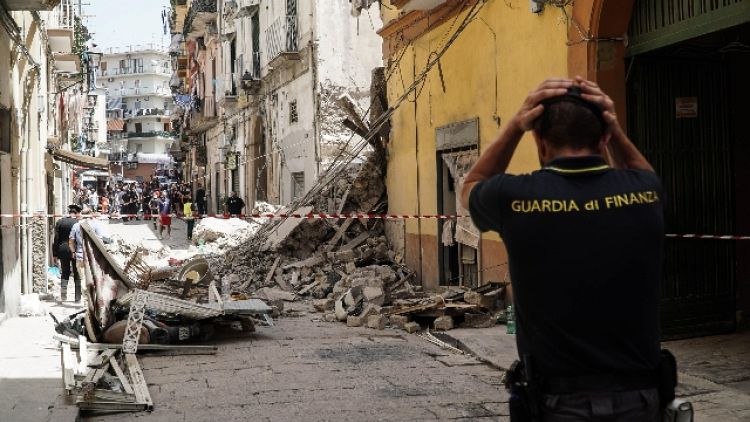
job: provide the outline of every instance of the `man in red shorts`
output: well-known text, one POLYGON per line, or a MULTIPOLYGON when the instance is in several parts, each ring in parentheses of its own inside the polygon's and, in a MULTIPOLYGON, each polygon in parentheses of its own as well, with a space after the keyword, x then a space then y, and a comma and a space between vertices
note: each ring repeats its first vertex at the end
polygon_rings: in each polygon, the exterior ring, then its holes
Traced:
POLYGON ((168 238, 171 238, 171 217, 170 212, 171 206, 169 198, 166 192, 162 192, 162 196, 161 200, 159 204, 160 224, 159 235, 160 239, 163 239, 163 232, 166 226, 168 238))

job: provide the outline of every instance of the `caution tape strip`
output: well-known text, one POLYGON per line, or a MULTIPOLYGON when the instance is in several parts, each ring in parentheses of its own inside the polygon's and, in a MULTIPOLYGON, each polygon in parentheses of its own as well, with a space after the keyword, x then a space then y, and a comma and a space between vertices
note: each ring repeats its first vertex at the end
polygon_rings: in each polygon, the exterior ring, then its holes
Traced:
MULTIPOLYGON (((337 213, 333 214, 321 213, 310 213, 306 214, 292 213, 275 214, 271 213, 256 213, 252 214, 231 215, 227 214, 205 214, 196 218, 209 218, 228 219, 232 218, 249 219, 287 219, 291 218, 298 219, 370 219, 389 220, 424 219, 445 220, 463 218, 469 218, 469 216, 457 215, 444 215, 440 214, 430 215, 395 214, 363 213, 337 213)), ((691 233, 685 234, 670 234, 664 236, 668 238, 691 239, 724 240, 750 240, 750 236, 740 235, 696 234, 691 233)), ((144 218, 148 219, 160 217, 158 214, 100 214, 96 213, 91 216, 100 219, 144 218)), ((66 215, 36 213, 38 214, 0 214, 0 218, 60 218, 66 215)), ((168 214, 173 218, 184 218, 183 214, 168 214)), ((17 226, 0 226, 4 228, 17 226)))
POLYGON ((698 234, 666 234, 666 238, 674 238, 697 239, 703 239, 726 240, 750 240, 750 236, 736 235, 720 235, 698 234))
MULTIPOLYGON (((257 214, 243 214, 239 215, 221 214, 205 214, 195 218, 206 218, 208 217, 222 219, 238 218, 243 219, 259 218, 268 219, 286 219, 290 218, 303 219, 410 219, 436 219, 441 220, 463 218, 469 218, 469 216, 453 215, 418 215, 396 214, 360 213, 339 213, 335 214, 319 213, 310 213, 306 214, 292 213, 284 213, 280 214, 268 213, 259 213, 257 214)), ((161 214, 104 214, 92 213, 91 217, 99 219, 144 218, 158 217, 161 214)), ((0 214, 1 218, 58 218, 65 217, 65 215, 51 214, 0 214)), ((169 214, 170 217, 177 218, 183 218, 184 214, 169 214)))

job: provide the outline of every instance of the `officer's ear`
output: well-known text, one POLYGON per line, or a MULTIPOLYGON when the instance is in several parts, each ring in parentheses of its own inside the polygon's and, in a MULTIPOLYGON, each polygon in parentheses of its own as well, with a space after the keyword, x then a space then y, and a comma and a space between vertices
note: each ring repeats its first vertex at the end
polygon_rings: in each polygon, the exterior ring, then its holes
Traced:
POLYGON ((607 132, 605 132, 605 134, 601 137, 597 146, 597 150, 601 156, 607 156, 609 142, 611 137, 611 133, 607 132))
POLYGON ((539 161, 541 166, 544 166, 547 160, 548 148, 546 144, 540 136, 536 130, 532 130, 531 132, 535 142, 537 146, 538 156, 539 161))

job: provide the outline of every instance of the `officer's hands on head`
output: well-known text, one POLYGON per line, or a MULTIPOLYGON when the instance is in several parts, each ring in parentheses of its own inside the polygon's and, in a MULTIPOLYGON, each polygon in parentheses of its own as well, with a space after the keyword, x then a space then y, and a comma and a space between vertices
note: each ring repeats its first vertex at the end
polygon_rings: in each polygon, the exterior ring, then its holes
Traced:
POLYGON ((546 80, 530 93, 513 119, 518 128, 524 131, 528 131, 532 129, 534 121, 543 114, 544 106, 540 103, 549 98, 560 96, 565 94, 568 88, 576 82, 571 79, 563 78, 554 78, 546 80))

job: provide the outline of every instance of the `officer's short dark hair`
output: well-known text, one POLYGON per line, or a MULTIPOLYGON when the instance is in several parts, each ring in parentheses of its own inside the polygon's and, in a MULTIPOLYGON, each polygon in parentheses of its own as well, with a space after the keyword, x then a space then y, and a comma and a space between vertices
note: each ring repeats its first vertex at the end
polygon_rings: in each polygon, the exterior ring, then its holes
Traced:
POLYGON ((546 105, 543 114, 534 121, 533 129, 539 137, 557 147, 567 147, 576 150, 587 149, 595 149, 604 134, 605 129, 601 121, 589 108, 573 102, 561 101, 552 104, 546 105))

